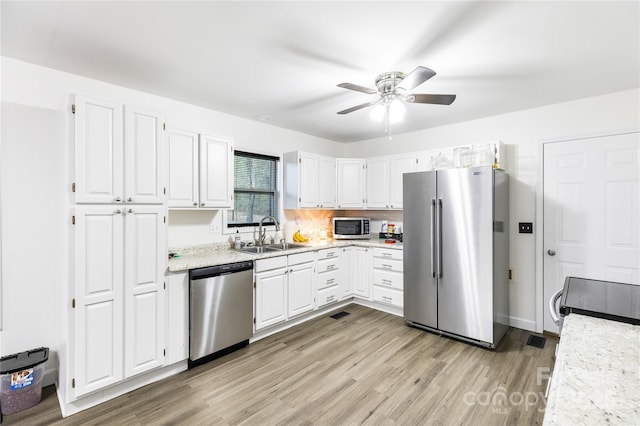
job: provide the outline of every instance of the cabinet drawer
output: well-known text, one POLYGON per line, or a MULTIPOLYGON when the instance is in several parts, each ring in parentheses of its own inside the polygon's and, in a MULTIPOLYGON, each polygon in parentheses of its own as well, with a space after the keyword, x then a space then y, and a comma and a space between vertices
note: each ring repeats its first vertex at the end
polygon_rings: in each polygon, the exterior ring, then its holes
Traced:
POLYGON ((320 273, 337 270, 340 269, 340 259, 338 258, 334 258, 332 259, 327 259, 318 261, 318 273, 320 273))
POLYGON ((318 251, 318 260, 328 259, 335 258, 339 256, 340 250, 339 248, 333 248, 331 249, 323 249, 318 251))
POLYGON ((336 286, 339 284, 339 271, 329 271, 331 272, 326 272, 318 274, 318 278, 317 289, 321 289, 329 287, 336 286))
POLYGON ((335 286, 324 289, 317 291, 316 306, 319 308, 328 304, 339 301, 339 290, 338 286, 335 286))
POLYGON ((391 249, 373 247, 373 257, 378 258, 398 260, 402 261, 403 257, 403 251, 398 249, 391 249))
POLYGON ((401 260, 384 259, 378 258, 373 258, 373 265, 374 269, 378 269, 390 271, 403 272, 403 261, 401 260))
POLYGON ((289 255, 288 258, 288 265, 290 266, 304 263, 311 262, 315 260, 315 253, 312 251, 308 252, 307 252, 289 255))
POLYGON ((373 272, 373 284, 397 289, 399 290, 403 290, 403 274, 398 272, 388 271, 376 269, 373 272))
POLYGON ((402 291, 390 288, 386 288, 375 286, 373 286, 373 300, 379 302, 387 304, 401 308, 403 307, 403 293, 402 291))
POLYGON ((279 256, 277 257, 256 260, 254 268, 256 273, 280 268, 287 268, 287 256, 279 256))

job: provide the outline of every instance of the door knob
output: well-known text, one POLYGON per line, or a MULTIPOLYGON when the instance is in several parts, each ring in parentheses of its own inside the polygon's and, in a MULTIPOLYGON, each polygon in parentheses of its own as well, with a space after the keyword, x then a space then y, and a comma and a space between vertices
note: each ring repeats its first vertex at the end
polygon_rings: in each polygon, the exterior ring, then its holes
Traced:
POLYGON ((555 256, 556 252, 554 250, 550 249, 547 251, 548 255, 553 256, 555 256))

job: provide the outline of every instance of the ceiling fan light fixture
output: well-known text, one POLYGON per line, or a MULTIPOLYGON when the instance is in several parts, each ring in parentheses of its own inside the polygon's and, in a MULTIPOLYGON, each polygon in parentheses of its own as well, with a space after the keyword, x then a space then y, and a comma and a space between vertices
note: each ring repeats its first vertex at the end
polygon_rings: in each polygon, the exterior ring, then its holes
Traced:
POLYGON ((373 107, 370 112, 370 116, 373 120, 377 122, 381 122, 384 118, 386 110, 385 105, 381 103, 379 103, 373 107))
POLYGON ((399 122, 403 120, 406 109, 403 102, 398 98, 394 98, 388 105, 389 122, 393 124, 399 122))

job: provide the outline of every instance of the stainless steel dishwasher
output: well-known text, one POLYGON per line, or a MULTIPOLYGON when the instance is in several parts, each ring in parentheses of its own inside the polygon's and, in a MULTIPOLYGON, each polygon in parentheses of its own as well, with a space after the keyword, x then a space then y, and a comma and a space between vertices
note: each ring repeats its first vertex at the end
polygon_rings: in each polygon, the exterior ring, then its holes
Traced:
POLYGON ((236 263, 190 270, 190 290, 189 294, 190 314, 190 336, 189 367, 201 364, 228 353, 248 344, 249 340, 253 334, 253 261, 245 261, 236 263))

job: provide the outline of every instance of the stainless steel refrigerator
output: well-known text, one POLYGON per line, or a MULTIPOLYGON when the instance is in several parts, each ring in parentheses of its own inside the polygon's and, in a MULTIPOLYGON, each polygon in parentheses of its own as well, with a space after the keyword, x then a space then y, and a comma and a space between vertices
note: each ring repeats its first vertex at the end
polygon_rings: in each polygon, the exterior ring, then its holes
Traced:
POLYGON ((404 315, 407 324, 495 349, 507 330, 509 301, 508 290, 509 239, 508 176, 505 172, 487 166, 403 174, 404 315))

